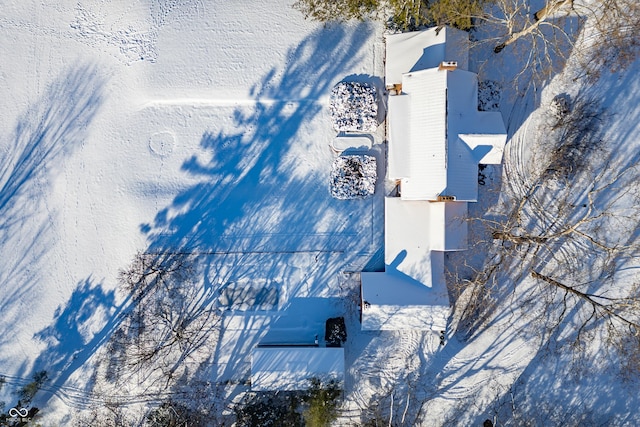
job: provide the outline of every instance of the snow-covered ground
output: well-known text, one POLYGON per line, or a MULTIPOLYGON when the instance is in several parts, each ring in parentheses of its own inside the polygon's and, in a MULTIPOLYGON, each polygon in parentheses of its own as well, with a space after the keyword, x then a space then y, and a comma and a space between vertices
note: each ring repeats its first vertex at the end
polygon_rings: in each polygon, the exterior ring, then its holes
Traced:
MULTIPOLYGON (((530 415, 539 402, 566 416, 567 424, 637 424, 638 396, 609 366, 596 360, 576 373, 571 354, 561 357, 548 352, 509 297, 498 302, 494 315, 468 340, 462 334, 450 335, 444 347, 432 332, 359 332, 356 271, 382 269, 384 172, 384 124, 375 131, 370 155, 376 156, 378 183, 373 198, 337 201, 330 194, 330 170, 335 157, 329 103, 331 90, 339 81, 366 81, 379 86, 383 75, 383 25, 363 22, 326 26, 303 20, 287 1, 119 0, 98 2, 8 0, 2 4, 0 58, 0 211, 0 374, 7 379, 0 393, 6 411, 17 402, 14 392, 31 380, 32 373, 46 369, 49 379, 35 399, 43 425, 70 425, 72 415, 107 405, 157 403, 173 391, 151 396, 135 380, 112 395, 96 393, 95 366, 131 302, 118 288, 118 272, 128 267, 137 252, 194 254, 204 291, 218 293, 223 315, 219 340, 194 375, 193 390, 200 383, 222 385, 221 402, 236 401, 247 386, 250 350, 259 342, 306 343, 322 333, 327 317, 347 316, 346 381, 341 426, 375 417, 401 425, 468 425, 506 413, 530 415)), ((485 170, 487 184, 476 211, 479 216, 498 202, 494 190, 527 176, 533 144, 541 139, 542 112, 554 96, 577 87, 570 69, 541 91, 514 95, 502 80, 501 110, 510 133, 504 167, 485 170)), ((581 89, 601 99, 610 116, 605 135, 622 157, 636 158, 639 114, 638 61, 621 74, 612 73, 581 89)), ((481 78, 493 79, 488 64, 481 78)))
MULTIPOLYGON (((329 148, 334 137, 328 109, 330 90, 346 77, 372 81, 382 73, 382 26, 365 23, 330 26, 307 22, 286 2, 187 1, 41 2, 5 2, 0 20, 3 95, 0 105, 1 165, 0 313, 0 373, 7 378, 2 400, 9 407, 17 403, 13 392, 39 370, 47 370, 49 379, 40 398, 41 416, 53 423, 83 399, 66 399, 57 387, 84 388, 82 373, 90 372, 91 358, 108 339, 128 301, 117 289, 118 272, 129 264, 137 251, 200 253, 213 286, 234 284, 277 288, 282 306, 258 314, 240 308, 229 313, 221 347, 228 351, 216 362, 223 373, 232 354, 238 364, 248 362, 249 350, 265 333, 301 340, 322 332, 325 318, 343 313, 330 299, 339 294, 339 271, 359 270, 374 261, 382 246, 382 185, 374 197, 363 200, 339 201, 330 196, 330 170, 336 154, 329 148), (239 338, 242 351, 231 346, 239 338), (315 297, 315 305, 300 297, 315 297)), ((372 152, 384 166, 383 125, 374 136, 372 152)))

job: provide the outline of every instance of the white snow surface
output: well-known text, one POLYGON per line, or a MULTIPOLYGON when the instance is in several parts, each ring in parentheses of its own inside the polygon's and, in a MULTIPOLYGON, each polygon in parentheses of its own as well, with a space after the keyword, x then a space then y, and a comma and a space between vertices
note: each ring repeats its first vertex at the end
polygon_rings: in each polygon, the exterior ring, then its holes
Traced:
MULTIPOLYGON (((35 402, 45 423, 67 425, 74 411, 87 409, 93 362, 130 301, 117 288, 118 271, 128 266, 136 252, 174 251, 202 254, 209 287, 237 283, 276 288, 283 307, 295 311, 294 298, 313 297, 303 311, 311 322, 297 323, 293 314, 275 310, 266 313, 276 326, 247 320, 242 335, 224 334, 209 381, 216 381, 227 361, 235 376, 246 376, 251 348, 268 332, 288 331, 303 337, 315 332, 339 305, 339 271, 362 269, 382 247, 382 196, 344 202, 332 199, 328 184, 334 154, 329 146, 335 136, 330 125, 329 100, 331 89, 348 75, 379 76, 382 72, 382 25, 363 23, 327 26, 305 20, 286 0, 270 2, 190 1, 41 2, 10 0, 2 5, 0 85, 4 95, 0 101, 0 313, 0 373, 8 379, 0 394, 7 408, 16 403, 15 390, 29 381, 34 371, 46 369, 50 378, 35 402)), ((144 402, 133 383, 122 388, 115 400, 144 402)), ((233 318, 253 319, 254 314, 241 302, 230 305, 233 318)), ((382 130, 372 135, 371 155, 383 159, 382 130)))

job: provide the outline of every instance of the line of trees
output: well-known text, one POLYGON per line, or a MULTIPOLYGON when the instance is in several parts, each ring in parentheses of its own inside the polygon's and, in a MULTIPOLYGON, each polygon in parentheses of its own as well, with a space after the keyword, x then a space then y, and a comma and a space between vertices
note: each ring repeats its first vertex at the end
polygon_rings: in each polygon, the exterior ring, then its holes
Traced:
POLYGON ((483 31, 474 35, 475 44, 490 44, 494 53, 498 54, 510 46, 521 45, 515 52, 521 64, 521 70, 514 80, 517 85, 521 80, 538 82, 548 79, 554 72, 563 67, 585 21, 589 19, 596 46, 594 53, 584 56, 583 66, 590 72, 595 72, 594 64, 623 67, 637 56, 640 41, 635 33, 640 26, 640 3, 635 0, 547 0, 542 4, 528 0, 346 0, 337 2, 332 0, 298 0, 292 5, 307 18, 322 22, 389 18, 388 22, 392 28, 400 30, 412 30, 424 26, 451 26, 464 30, 483 27, 483 31))

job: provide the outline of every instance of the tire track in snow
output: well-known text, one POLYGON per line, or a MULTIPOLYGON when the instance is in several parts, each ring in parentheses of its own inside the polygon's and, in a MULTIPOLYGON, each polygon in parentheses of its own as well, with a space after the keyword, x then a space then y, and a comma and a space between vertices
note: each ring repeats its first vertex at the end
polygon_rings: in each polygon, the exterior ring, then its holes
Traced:
POLYGON ((440 377, 442 380, 437 385, 439 398, 448 399, 463 399, 493 387, 501 385, 507 387, 512 383, 514 378, 528 361, 527 356, 534 354, 529 351, 529 343, 523 339, 511 339, 507 337, 502 337, 500 332, 495 333, 482 347, 464 345, 461 343, 455 344, 447 354, 443 348, 443 357, 448 357, 449 359, 442 369, 440 377), (486 386, 491 383, 491 387, 486 386))
MULTIPOLYGON (((56 397, 69 408, 79 410, 88 409, 95 406, 111 404, 116 404, 122 406, 130 406, 143 403, 148 404, 160 404, 169 398, 184 394, 180 392, 154 392, 135 394, 111 394, 103 396, 78 387, 68 385, 48 384, 45 383, 41 386, 36 395, 36 402, 38 394, 45 393, 56 397)), ((17 389, 25 386, 34 380, 15 376, 1 375, 5 380, 5 385, 15 386, 17 389)))
POLYGON ((289 98, 285 99, 267 98, 186 98, 158 99, 150 100, 140 106, 140 111, 146 108, 170 106, 207 107, 227 107, 246 106, 265 105, 288 104, 292 106, 295 104, 312 104, 329 105, 329 96, 324 96, 317 98, 289 98))
POLYGON ((419 377, 422 360, 420 354, 425 348, 430 350, 436 341, 435 336, 429 332, 415 331, 389 332, 384 330, 379 336, 374 339, 363 353, 359 355, 351 369, 352 376, 357 379, 353 388, 345 399, 344 411, 343 415, 345 418, 356 419, 366 410, 380 403, 380 400, 393 394, 399 396, 406 396, 413 394, 414 380, 419 377))
POLYGON ((506 150, 508 161, 505 162, 505 169, 507 177, 510 178, 510 183, 519 195, 524 193, 526 186, 526 164, 524 159, 526 159, 526 136, 529 131, 530 120, 527 116, 531 113, 532 109, 529 105, 530 99, 530 95, 527 94, 517 102, 509 119, 508 130, 509 133, 513 132, 512 136, 506 150), (521 124, 519 129, 511 129, 515 122, 521 124))

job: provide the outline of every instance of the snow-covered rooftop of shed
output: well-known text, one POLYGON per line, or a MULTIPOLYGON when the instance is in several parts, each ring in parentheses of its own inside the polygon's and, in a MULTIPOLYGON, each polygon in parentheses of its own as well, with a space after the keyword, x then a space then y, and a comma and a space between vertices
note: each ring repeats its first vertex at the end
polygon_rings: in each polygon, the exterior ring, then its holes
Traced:
POLYGON ((419 31, 389 35, 386 36, 386 61, 385 84, 388 86, 402 83, 402 75, 406 73, 436 67, 443 61, 456 61, 459 68, 468 69, 468 48, 469 42, 467 33, 453 28, 445 27, 439 31, 435 28, 419 31))
POLYGON ((266 348, 255 348, 252 353, 251 364, 251 388, 255 391, 280 391, 303 390, 308 389, 311 384, 309 380, 313 378, 317 378, 324 382, 332 380, 344 382, 344 348, 302 347, 268 347, 266 348))

